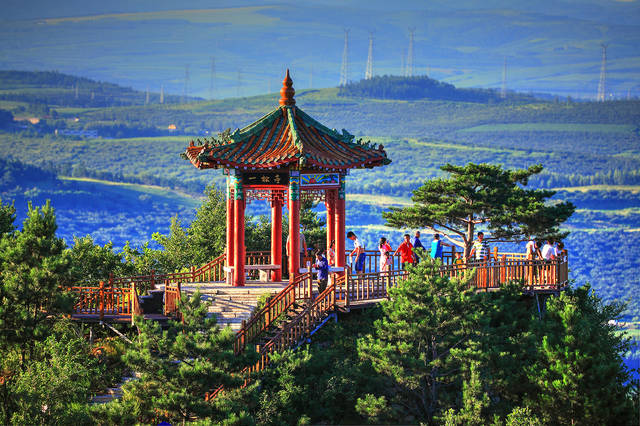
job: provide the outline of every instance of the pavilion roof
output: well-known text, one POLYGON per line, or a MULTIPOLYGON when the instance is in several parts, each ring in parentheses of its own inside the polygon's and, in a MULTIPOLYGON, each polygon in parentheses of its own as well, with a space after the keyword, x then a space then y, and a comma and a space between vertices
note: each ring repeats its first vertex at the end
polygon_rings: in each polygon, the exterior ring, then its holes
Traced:
POLYGON ((209 138, 197 145, 192 140, 184 155, 198 168, 267 169, 292 166, 299 168, 325 170, 343 170, 355 168, 370 168, 390 163, 382 145, 377 147, 367 142, 354 141, 354 136, 343 129, 341 133, 326 127, 295 106, 292 84, 288 69, 281 92, 280 106, 255 122, 241 129, 221 134, 219 138, 209 138))

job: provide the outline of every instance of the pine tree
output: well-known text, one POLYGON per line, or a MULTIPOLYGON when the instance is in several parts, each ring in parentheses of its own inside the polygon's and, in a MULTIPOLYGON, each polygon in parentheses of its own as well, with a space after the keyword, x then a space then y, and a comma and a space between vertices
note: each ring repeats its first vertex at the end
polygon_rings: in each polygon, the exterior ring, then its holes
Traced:
POLYGON ((524 189, 530 177, 542 171, 542 166, 538 165, 520 170, 505 170, 496 165, 470 163, 465 166, 446 165, 440 168, 452 176, 430 180, 412 193, 413 206, 404 208, 394 208, 382 214, 389 226, 400 228, 412 228, 427 227, 448 237, 451 241, 464 248, 466 257, 470 253, 476 226, 484 225, 491 232, 491 236, 485 236, 485 241, 521 241, 531 237, 562 239, 569 233, 559 231, 559 226, 569 218, 576 208, 570 202, 560 202, 552 204, 548 201, 556 192, 542 189, 524 189))
POLYGON ((621 355, 629 349, 629 343, 609 321, 618 319, 625 307, 620 304, 604 304, 587 286, 564 292, 559 296, 549 299, 545 315, 538 328, 538 360, 528 368, 529 379, 538 386, 537 392, 531 395, 528 405, 541 417, 555 424, 632 424, 633 412, 632 402, 629 397, 628 372, 624 366, 621 355))
POLYGON ((473 329, 469 307, 475 293, 467 288, 467 280, 450 279, 439 275, 438 264, 426 259, 413 268, 408 278, 397 287, 390 290, 390 300, 381 303, 384 316, 375 323, 372 335, 359 341, 359 350, 362 357, 371 361, 374 369, 380 374, 387 377, 386 399, 395 413, 394 417, 401 422, 431 422, 442 410, 452 406, 460 386, 460 362, 450 355, 451 350, 465 343, 471 336, 473 329))
POLYGON ((249 351, 243 356, 234 356, 233 345, 235 335, 229 328, 221 329, 217 326, 215 317, 208 317, 208 306, 201 302, 200 294, 196 293, 179 305, 184 321, 170 321, 165 331, 157 322, 136 319, 139 334, 133 346, 128 350, 123 358, 128 368, 137 373, 140 378, 128 382, 123 388, 124 394, 121 400, 95 409, 94 414, 99 423, 148 423, 164 421, 175 423, 183 423, 193 418, 222 421, 234 413, 241 413, 243 409, 239 396, 244 390, 238 390, 244 379, 241 374, 232 375, 231 371, 238 371, 255 359, 256 354, 249 351), (205 393, 212 391, 224 384, 226 390, 211 402, 205 401, 205 393))
POLYGON ((42 208, 28 206, 28 215, 23 224, 23 229, 0 241, 0 268, 1 272, 0 285, 0 347, 8 347, 15 346, 19 348, 23 369, 28 359, 32 358, 35 342, 45 339, 49 334, 52 322, 57 314, 71 311, 70 298, 61 288, 69 283, 69 260, 62 254, 66 243, 55 235, 57 227, 54 211, 48 201, 42 208))
POLYGON ((14 203, 8 204, 4 204, 0 198, 0 238, 5 235, 10 233, 14 231, 15 214, 16 212, 15 208, 14 203))

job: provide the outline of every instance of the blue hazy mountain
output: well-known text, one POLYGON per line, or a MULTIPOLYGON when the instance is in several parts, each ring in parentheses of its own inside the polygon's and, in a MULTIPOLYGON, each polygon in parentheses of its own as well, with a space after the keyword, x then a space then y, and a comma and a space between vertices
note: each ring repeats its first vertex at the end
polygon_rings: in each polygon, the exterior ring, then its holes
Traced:
POLYGON ((159 92, 161 84, 168 93, 181 94, 185 91, 185 67, 189 66, 188 93, 196 96, 213 97, 245 96, 277 90, 284 68, 290 67, 297 77, 298 88, 335 86, 339 82, 345 28, 349 29, 349 76, 353 81, 364 77, 369 31, 374 33, 374 74, 402 74, 409 43, 409 27, 415 28, 414 75, 424 74, 463 87, 501 87, 503 62, 507 58, 507 88, 520 91, 550 92, 580 97, 595 97, 600 69, 601 43, 608 44, 608 93, 613 96, 640 95, 638 81, 640 58, 640 7, 639 1, 497 1, 413 1, 397 2, 390 6, 386 1, 360 1, 276 2, 186 1, 177 9, 174 1, 71 1, 59 2, 10 0, 4 2, 0 28, 0 67, 6 69, 55 70, 159 92), (215 57, 215 77, 211 91, 211 57, 215 57))

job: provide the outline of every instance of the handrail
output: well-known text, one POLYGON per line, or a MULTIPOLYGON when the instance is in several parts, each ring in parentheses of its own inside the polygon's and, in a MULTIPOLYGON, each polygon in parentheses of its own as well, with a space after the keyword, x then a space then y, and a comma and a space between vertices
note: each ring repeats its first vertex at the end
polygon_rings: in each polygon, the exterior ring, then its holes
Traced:
POLYGON ((175 315, 178 320, 181 320, 181 313, 179 309, 179 304, 181 300, 181 283, 179 282, 174 285, 169 283, 165 288, 165 292, 164 315, 166 316, 175 315))
MULTIPOLYGON (((379 250, 365 250, 365 254, 364 271, 372 273, 380 271, 380 259, 381 255, 379 250)), ((498 252, 497 247, 494 247, 494 251, 490 253, 490 258, 495 261, 496 261, 506 256, 507 260, 526 260, 526 253, 502 252, 498 252)), ((455 253, 464 254, 454 246, 450 248, 444 247, 443 250, 443 256, 441 260, 444 265, 451 265, 455 263, 455 253)), ((400 270, 401 268, 400 256, 391 256, 391 261, 390 270, 400 270)), ((345 264, 349 266, 349 255, 352 250, 345 250, 345 264)), ((355 255, 352 259, 354 263, 356 260, 355 255)), ((429 248, 427 246, 426 250, 428 255, 429 248)))
POLYGON ((568 263, 566 259, 544 260, 507 260, 505 255, 501 260, 455 265, 441 266, 440 275, 452 277, 460 277, 469 270, 475 270, 468 287, 479 289, 496 289, 510 281, 520 281, 529 289, 556 289, 565 285, 568 281, 568 263))
POLYGON ((329 311, 334 309, 336 300, 335 299, 336 289, 335 284, 332 283, 307 307, 298 315, 286 324, 283 327, 272 339, 259 350, 260 357, 257 363, 253 365, 249 368, 249 372, 261 371, 266 367, 269 362, 269 355, 274 352, 283 350, 297 343, 317 326, 323 319, 324 314, 329 311))
POLYGON ((234 352, 237 354, 243 351, 248 343, 269 327, 298 300, 310 300, 312 296, 312 273, 308 272, 297 277, 276 295, 268 300, 265 306, 248 320, 236 334, 236 340, 234 344, 234 352))

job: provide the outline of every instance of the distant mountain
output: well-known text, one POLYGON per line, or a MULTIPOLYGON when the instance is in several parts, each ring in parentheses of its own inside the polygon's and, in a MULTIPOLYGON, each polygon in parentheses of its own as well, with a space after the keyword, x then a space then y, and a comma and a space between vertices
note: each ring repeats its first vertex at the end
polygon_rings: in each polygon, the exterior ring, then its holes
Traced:
MULTIPOLYGON (((24 71, 0 70, 0 100, 24 102, 32 104, 43 104, 48 106, 89 108, 96 107, 130 106, 160 103, 160 93, 153 93, 149 92, 147 101, 147 93, 113 83, 96 81, 87 78, 69 75, 54 71, 24 71)), ((173 104, 181 102, 183 97, 165 94, 162 103, 173 104)), ((187 101, 193 101, 201 98, 188 97, 187 101)))
POLYGON ((534 101, 533 97, 527 95, 512 93, 505 94, 505 98, 501 99, 500 92, 494 89, 458 88, 451 84, 443 82, 424 76, 406 77, 385 75, 361 80, 341 87, 337 96, 345 96, 365 98, 404 100, 438 100, 472 102, 478 102, 482 103, 506 101, 534 101))

